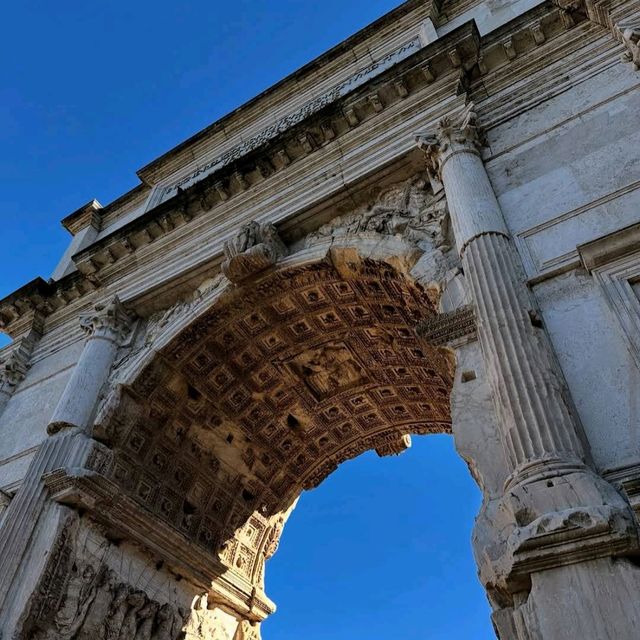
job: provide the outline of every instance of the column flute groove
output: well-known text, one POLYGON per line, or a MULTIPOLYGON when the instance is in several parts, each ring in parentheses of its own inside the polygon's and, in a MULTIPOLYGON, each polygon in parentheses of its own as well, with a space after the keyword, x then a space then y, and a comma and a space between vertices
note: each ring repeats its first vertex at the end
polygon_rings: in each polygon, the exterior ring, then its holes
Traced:
POLYGON ((536 314, 533 298, 526 285, 522 266, 486 172, 480 153, 481 141, 474 112, 469 108, 455 118, 445 118, 434 133, 419 137, 419 144, 427 154, 429 169, 440 174, 447 198, 456 242, 477 310, 479 340, 486 364, 507 455, 517 479, 532 462, 551 459, 583 465, 589 457, 581 436, 581 426, 566 400, 563 378, 544 328, 534 325, 536 314))
POLYGON ((535 571, 581 561, 586 552, 595 558, 609 555, 614 544, 626 550, 637 550, 638 540, 635 520, 624 498, 593 470, 588 445, 569 396, 569 391, 525 277, 524 269, 479 152, 482 140, 471 105, 461 112, 441 120, 433 132, 418 136, 418 145, 425 151, 428 171, 444 185, 456 246, 476 311, 478 338, 496 413, 496 423, 511 472, 505 483, 501 504, 511 521, 500 525, 506 536, 499 555, 494 551, 483 569, 487 583, 515 593, 527 589, 527 575, 535 571))
POLYGON ((108 378, 119 344, 129 331, 131 319, 116 297, 106 305, 99 305, 92 314, 81 317, 81 324, 88 336, 85 346, 53 414, 47 430, 50 436, 40 446, 30 465, 22 485, 8 507, 0 531, 0 629, 7 625, 7 619, 11 616, 13 594, 20 590, 18 577, 21 564, 26 562, 30 545, 39 520, 47 507, 47 493, 42 476, 53 470, 65 467, 83 467, 95 443, 87 433, 100 393, 108 378))

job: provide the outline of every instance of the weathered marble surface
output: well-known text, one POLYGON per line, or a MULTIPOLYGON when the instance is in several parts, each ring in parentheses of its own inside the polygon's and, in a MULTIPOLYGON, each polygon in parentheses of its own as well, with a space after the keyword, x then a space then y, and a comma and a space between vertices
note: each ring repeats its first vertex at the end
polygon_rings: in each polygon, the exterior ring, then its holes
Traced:
POLYGON ((474 551, 500 640, 633 640, 640 625, 637 515, 640 511, 640 446, 638 436, 639 343, 629 331, 640 324, 640 251, 633 241, 640 221, 640 158, 637 2, 622 0, 547 3, 408 0, 393 13, 226 119, 140 170, 142 184, 109 206, 91 201, 63 221, 73 238, 51 281, 38 280, 0 302, 0 326, 14 341, 0 356, 0 622, 5 638, 258 640, 261 623, 276 607, 265 594, 265 563, 274 553, 301 491, 317 485, 342 462, 369 449, 396 456, 409 446, 411 433, 450 432, 484 496, 473 534, 474 551), (255 140, 214 171, 211 162, 244 141, 255 140), (196 173, 198 178, 168 192, 166 188, 196 173), (416 133, 428 132, 421 145, 430 159, 414 144, 416 133), (274 121, 288 124, 259 137, 274 121))

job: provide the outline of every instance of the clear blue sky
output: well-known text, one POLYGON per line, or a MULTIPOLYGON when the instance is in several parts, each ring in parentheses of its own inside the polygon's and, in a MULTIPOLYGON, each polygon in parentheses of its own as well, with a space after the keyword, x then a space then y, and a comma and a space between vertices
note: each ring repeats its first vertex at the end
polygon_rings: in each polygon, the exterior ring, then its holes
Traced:
MULTIPOLYGON (((397 5, 396 0, 249 0, 170 3, 163 0, 66 0, 62 2, 23 0, 3 5, 3 33, 0 44, 0 206, 2 216, 0 298, 38 275, 48 277, 69 240, 58 220, 95 196, 104 205, 138 183, 134 171, 397 5)), ((372 453, 345 465, 317 490, 304 495, 284 534, 280 550, 267 568, 267 590, 281 609, 264 627, 264 640, 492 640, 485 598, 476 579, 469 538, 480 497, 463 463, 455 455, 450 437, 416 438, 414 449, 399 458, 380 460, 372 453)))

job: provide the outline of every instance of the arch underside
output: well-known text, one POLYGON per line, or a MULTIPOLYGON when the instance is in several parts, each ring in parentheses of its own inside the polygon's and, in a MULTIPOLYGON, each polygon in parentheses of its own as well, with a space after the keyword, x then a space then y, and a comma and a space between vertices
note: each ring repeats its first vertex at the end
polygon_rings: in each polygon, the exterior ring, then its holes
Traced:
POLYGON ((169 342, 126 389, 126 399, 100 428, 114 453, 107 475, 131 498, 252 584, 262 584, 263 561, 274 553, 286 514, 302 490, 315 487, 343 462, 373 448, 381 455, 400 453, 406 447, 409 434, 450 433, 449 395, 452 383, 452 366, 448 351, 428 345, 413 332, 417 323, 435 313, 434 303, 426 291, 387 262, 360 258, 355 250, 332 250, 323 261, 272 271, 226 290, 216 303, 169 342))

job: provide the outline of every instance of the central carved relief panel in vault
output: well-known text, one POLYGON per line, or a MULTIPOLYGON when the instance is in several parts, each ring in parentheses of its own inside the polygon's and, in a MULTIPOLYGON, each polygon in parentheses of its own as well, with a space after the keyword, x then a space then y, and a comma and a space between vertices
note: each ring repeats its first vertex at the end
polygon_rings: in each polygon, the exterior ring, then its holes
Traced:
POLYGON ((435 312, 430 295, 389 264, 360 258, 355 251, 333 252, 322 262, 286 268, 224 293, 214 307, 192 323, 156 357, 129 390, 128 415, 122 407, 111 416, 113 424, 103 426, 114 452, 107 473, 127 494, 204 549, 219 556, 225 566, 255 584, 261 583, 264 560, 274 553, 285 513, 302 490, 315 487, 342 462, 374 448, 381 456, 401 452, 407 445, 407 435, 449 432, 450 426, 449 396, 453 371, 447 352, 430 346, 414 335, 414 326, 435 312))

